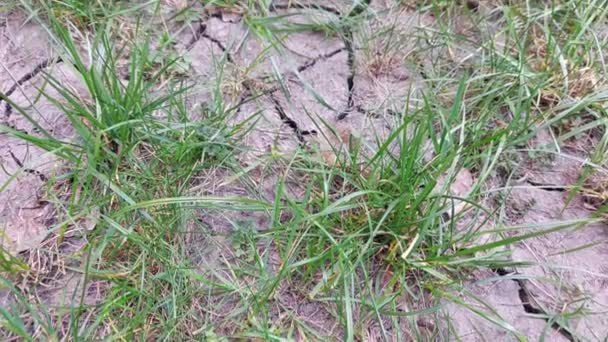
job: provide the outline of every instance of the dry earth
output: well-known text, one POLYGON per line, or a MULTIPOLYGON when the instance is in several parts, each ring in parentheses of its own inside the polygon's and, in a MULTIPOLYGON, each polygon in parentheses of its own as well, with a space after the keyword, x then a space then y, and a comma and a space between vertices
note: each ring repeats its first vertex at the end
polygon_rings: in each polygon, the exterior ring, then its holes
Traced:
MULTIPOLYGON (((354 137, 371 146, 376 135, 384 135, 390 131, 408 93, 415 94, 425 80, 419 70, 392 62, 407 56, 408 50, 394 51, 391 56, 381 55, 382 41, 374 41, 365 49, 345 46, 341 38, 320 33, 297 33, 283 41, 283 53, 269 53, 244 80, 240 74, 261 51, 263 44, 248 33, 237 14, 219 12, 180 34, 180 49, 189 57, 192 79, 207 79, 218 77, 214 63, 220 56, 228 69, 226 77, 235 79, 224 90, 225 99, 233 104, 241 103, 255 90, 266 94, 244 104, 232 121, 239 122, 253 115, 260 116, 255 129, 244 141, 250 151, 240 157, 244 166, 272 150, 290 154, 299 145, 321 149, 320 158, 336 158, 327 147, 354 137), (321 124, 318 117, 337 129, 337 136, 321 124), (275 70, 283 75, 284 90, 275 78, 275 70), (319 97, 327 104, 320 105, 319 97)), ((572 340, 571 333, 562 329, 558 333, 559 315, 572 314, 570 330, 591 341, 605 340, 608 335, 608 227, 602 223, 531 239, 511 246, 513 260, 533 262, 536 266, 480 272, 471 275, 463 292, 471 293, 494 308, 494 315, 502 318, 531 340, 572 340)), ((2 245, 13 253, 30 258, 52 237, 50 229, 59 218, 45 196, 57 189, 46 181, 62 168, 53 157, 3 133, 0 137, 0 186, 0 226, 3 230, 2 245)), ((46 99, 38 96, 38 89, 45 86, 41 71, 47 72, 78 88, 78 82, 71 74, 70 66, 57 62, 44 29, 20 13, 0 13, 0 90, 17 103, 26 107, 33 120, 60 139, 70 139, 70 128, 60 111, 46 99)), ((594 214, 579 195, 567 204, 568 188, 576 183, 585 154, 578 150, 564 148, 564 156, 545 162, 530 158, 519 179, 506 184, 506 180, 497 180, 498 185, 510 187, 503 223, 518 225, 584 218, 594 214)), ((437 327, 440 340, 505 340, 506 333, 488 321, 473 315, 460 305, 446 303, 443 314, 451 318, 451 325, 437 327)), ((286 307, 335 339, 341 335, 339 326, 328 312, 332 308, 307 299, 302 290, 284 286, 280 291, 281 303, 272 314, 279 318, 286 307)), ((414 32, 433 22, 433 17, 422 17, 405 9, 371 22, 364 30, 379 30, 396 22, 401 37, 416 45, 414 32)), ((217 263, 221 252, 227 261, 235 257, 223 237, 193 237, 193 259, 203 264, 217 263)), ((239 195, 250 191, 226 174, 213 173, 197 177, 205 186, 194 186, 192 194, 239 195)), ((242 217, 201 212, 205 226, 216 232, 229 231, 235 218, 249 220, 262 230, 269 220, 265 216, 242 217)), ((2 101, 0 108, 0 122, 28 134, 38 134, 34 126, 2 101)), ((251 175, 269 201, 273 199, 276 172, 254 168, 251 175)), ((288 17, 292 22, 316 15, 314 10, 281 9, 277 6, 276 13, 298 13, 288 17)), ((74 288, 78 283, 66 271, 50 288, 74 288)), ((201 87, 192 96, 192 104, 210 97, 209 90, 201 87)), ((67 291, 45 295, 51 305, 67 297, 67 291)), ((295 179, 289 186, 291 196, 300 196, 295 179)), ((468 302, 473 308, 490 313, 490 309, 476 302, 468 302)), ((376 337, 375 326, 368 326, 370 340, 376 337)), ((374 1, 373 11, 382 12, 381 2, 374 1)), ((90 229, 84 221, 72 229, 90 229)))

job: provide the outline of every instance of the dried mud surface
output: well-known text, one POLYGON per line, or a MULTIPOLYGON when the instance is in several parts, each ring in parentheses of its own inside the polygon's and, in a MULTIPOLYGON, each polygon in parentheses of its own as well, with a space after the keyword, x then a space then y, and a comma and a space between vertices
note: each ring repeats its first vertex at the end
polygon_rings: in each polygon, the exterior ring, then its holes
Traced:
MULTIPOLYGON (((345 45, 343 37, 326 36, 322 33, 297 33, 285 39, 283 53, 269 53, 243 81, 238 75, 258 54, 264 46, 258 39, 247 34, 238 16, 221 13, 204 20, 180 36, 183 51, 191 62, 191 78, 198 79, 218 77, 212 62, 221 56, 235 79, 234 88, 227 88, 223 95, 232 105, 243 104, 232 122, 239 122, 253 115, 260 116, 256 127, 243 142, 250 150, 241 156, 244 166, 274 149, 288 154, 300 146, 316 146, 321 150, 320 157, 332 159, 322 151, 354 135, 371 144, 376 135, 385 135, 391 131, 396 114, 405 104, 404 99, 408 92, 415 92, 424 80, 419 72, 392 61, 401 59, 407 51, 396 52, 387 58, 378 58, 382 41, 371 49, 371 56, 358 47, 356 34, 353 47, 345 45), (339 134, 335 136, 319 124, 320 118, 338 128, 339 134), (274 69, 282 72, 285 89, 281 88, 274 69)), ((465 291, 494 306, 497 315, 532 341, 543 337, 549 341, 573 340, 572 333, 592 341, 604 339, 608 334, 608 243, 608 226, 598 223, 591 226, 572 229, 533 239, 511 246, 513 260, 534 262, 537 266, 473 273, 465 291), (554 317, 579 310, 580 314, 569 320, 575 323, 564 327, 554 317), (591 244, 590 248, 576 249, 591 244)), ((44 243, 54 222, 54 208, 46 201, 47 180, 62 167, 52 156, 4 134, 0 134, 0 184, 9 184, 0 194, 0 227, 4 230, 2 245, 13 253, 27 252, 44 243)), ((35 120, 58 138, 69 139, 71 133, 60 111, 43 98, 37 98, 37 88, 44 86, 40 71, 50 73, 77 87, 78 82, 70 73, 70 67, 55 61, 44 29, 17 13, 0 14, 0 90, 25 107, 35 120)), ((581 165, 575 161, 584 157, 573 153, 574 159, 558 158, 548 163, 531 161, 525 176, 512 190, 507 201, 506 223, 516 225, 537 224, 588 217, 593 214, 578 197, 566 205, 568 194, 564 189, 576 182, 581 165)), ((235 258, 227 241, 220 236, 234 228, 231 224, 236 219, 248 220, 261 230, 268 224, 269 218, 263 215, 242 217, 240 213, 218 214, 201 212, 201 224, 217 234, 191 240, 196 250, 192 258, 204 264, 235 258)), ((458 305, 447 303, 443 314, 451 319, 451 325, 438 328, 444 340, 510 340, 514 337, 458 305)), ((278 291, 281 303, 273 314, 279 317, 285 309, 334 338, 342 333, 331 313, 332 308, 309 299, 296 289, 285 286, 278 291)), ((412 31, 431 22, 432 18, 418 16, 405 10, 389 20, 374 22, 368 29, 379 29, 384 25, 400 22, 400 33, 407 39, 412 31)), ((1 101, 0 106, 0 122, 17 130, 38 135, 35 128, 1 101)), ((242 195, 249 191, 242 185, 224 181, 231 175, 211 173, 200 178, 217 178, 210 183, 223 185, 213 189, 215 195, 242 195)), ((273 200, 276 177, 272 170, 256 170, 251 175, 267 200, 273 200)), ((47 294, 50 305, 60 303, 65 294, 47 294)), ((66 289, 78 287, 77 282, 65 274, 66 289)), ((201 89, 196 99, 201 102, 209 98, 209 90, 201 89)), ((299 191, 295 180, 287 189, 297 198, 299 191)), ((277 6, 276 13, 303 12, 277 6)), ((489 310, 481 304, 470 302, 471 307, 484 311, 489 310)), ((374 336, 374 327, 369 326, 370 338, 374 336)), ((305 20, 296 15, 288 20, 305 20)), ((202 194, 202 190, 193 189, 193 194, 202 194)))

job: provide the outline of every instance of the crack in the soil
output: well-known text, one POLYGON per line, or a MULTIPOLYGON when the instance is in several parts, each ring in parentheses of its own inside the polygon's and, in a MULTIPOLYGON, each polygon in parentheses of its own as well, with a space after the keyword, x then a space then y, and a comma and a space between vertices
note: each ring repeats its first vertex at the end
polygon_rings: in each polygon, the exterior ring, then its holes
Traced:
POLYGON ((282 10, 297 9, 308 9, 319 10, 331 13, 337 16, 341 16, 342 14, 339 10, 332 7, 318 4, 304 4, 289 2, 290 3, 276 4, 272 3, 269 7, 270 11, 282 10))
MULTIPOLYGON (((338 54, 346 50, 345 48, 340 48, 324 54, 322 54, 317 56, 310 59, 296 68, 297 72, 303 72, 315 66, 318 62, 326 60, 333 57, 338 54)), ((302 85, 301 82, 290 79, 296 76, 295 72, 290 72, 285 75, 283 75, 288 81, 302 85)), ((265 81, 273 78, 275 76, 272 74, 266 74, 255 79, 265 81)), ((276 86, 267 91, 273 93, 280 89, 280 87, 276 86)))
POLYGON ((226 56, 226 60, 231 63, 234 63, 232 56, 228 51, 221 41, 207 33, 207 25, 202 20, 199 22, 199 26, 191 39, 185 47, 187 51, 191 50, 196 43, 202 38, 205 38, 215 44, 226 56))
POLYGON ((330 52, 325 54, 323 54, 313 58, 307 62, 299 66, 297 69, 298 72, 302 72, 307 70, 312 67, 318 62, 321 60, 325 60, 330 58, 346 50, 346 49, 347 48, 343 47, 330 52))
MULTIPOLYGON (((353 33, 348 23, 344 27, 344 43, 348 54, 347 65, 349 72, 347 78, 348 96, 346 109, 339 114, 337 118, 339 120, 345 119, 352 111, 355 105, 354 102, 354 94, 356 70, 355 59, 355 52, 353 46, 354 41, 353 33)), ((351 19, 363 13, 369 6, 372 0, 355 0, 356 6, 344 17, 340 17, 341 21, 351 19)))
POLYGON ((207 28, 206 24, 201 21, 200 20, 198 27, 194 33, 192 37, 189 42, 185 45, 185 49, 188 51, 192 49, 192 48, 200 39, 205 32, 207 28))
POLYGON ((480 9, 479 8, 480 5, 478 0, 467 0, 465 4, 467 8, 468 9, 474 12, 476 12, 480 9))
POLYGON ((348 13, 344 14, 332 7, 314 4, 271 4, 269 8, 271 10, 296 8, 305 9, 316 9, 332 13, 339 16, 339 20, 342 24, 342 31, 344 47, 343 50, 346 50, 348 54, 347 61, 347 66, 349 71, 347 77, 347 87, 348 95, 346 108, 339 113, 337 117, 338 121, 345 119, 353 110, 355 106, 354 99, 355 78, 356 74, 355 57, 355 52, 353 46, 353 33, 348 23, 345 23, 345 21, 353 18, 363 13, 369 6, 372 0, 354 0, 355 5, 348 13))
MULTIPOLYGON (((532 296, 530 293, 524 280, 516 278, 511 278, 517 284, 519 288, 518 292, 519 298, 525 312, 528 313, 543 316, 543 318, 546 322, 551 323, 551 327, 557 332, 570 341, 577 341, 573 334, 569 328, 556 321, 550 322, 549 315, 546 311, 533 305, 532 296)), ((495 268, 494 272, 502 277, 513 275, 519 275, 519 273, 515 271, 510 271, 504 268, 495 268)))
MULTIPOLYGON (((23 134, 28 135, 32 135, 32 133, 24 129, 17 128, 16 126, 7 122, 2 122, 0 125, 4 125, 6 127, 23 134)), ((36 133, 40 131, 37 127, 33 127, 32 130, 35 134, 36 133)), ((7 132, 0 132, 0 135, 5 135, 10 134, 7 132)))
POLYGON ((46 68, 52 65, 59 63, 64 61, 59 57, 55 58, 50 58, 45 60, 40 63, 30 72, 24 75, 11 86, 8 91, 0 96, 0 104, 5 100, 5 117, 8 118, 12 113, 12 107, 9 102, 4 99, 8 99, 17 89, 19 87, 36 76, 40 73, 46 68))
POLYGON ((349 71, 347 77, 347 89, 348 95, 346 107, 337 117, 338 120, 343 120, 349 115, 352 110, 354 106, 354 84, 356 71, 355 66, 355 55, 354 50, 352 44, 352 37, 353 39, 352 31, 346 27, 345 32, 344 42, 347 53, 347 66, 349 71))
POLYGON ((215 18, 223 22, 224 23, 237 24, 241 22, 242 20, 242 16, 239 17, 239 20, 225 20, 221 12, 218 12, 210 14, 210 17, 215 18))
POLYGON ((201 36, 209 40, 219 47, 226 56, 226 60, 231 63, 234 63, 234 60, 233 60, 231 55, 221 41, 216 38, 209 35, 205 32, 203 32, 201 36))
POLYGON ((304 136, 309 135, 313 135, 317 133, 315 130, 302 130, 295 121, 288 116, 279 101, 274 95, 274 93, 270 93, 270 97, 274 105, 274 108, 282 122, 291 128, 295 134, 300 144, 304 144, 305 142, 304 136))
POLYGON ((563 186, 561 186, 550 184, 545 184, 537 182, 531 180, 527 180, 527 183, 542 190, 548 191, 561 192, 566 192, 567 188, 563 186))
MULTIPOLYGON (((376 111, 372 110, 365 109, 362 105, 358 105, 353 109, 355 110, 359 113, 373 119, 377 119, 381 118, 381 114, 376 111)), ((385 113, 391 116, 398 117, 402 116, 400 115, 402 114, 398 112, 389 108, 387 108, 386 110, 385 108, 385 113)))
POLYGON ((41 181, 45 182, 49 180, 48 179, 44 174, 37 170, 28 168, 24 168, 24 164, 15 156, 13 152, 9 150, 9 153, 11 157, 18 166, 23 169, 24 172, 31 174, 38 177, 41 181))
MULTIPOLYGON (((257 97, 269 95, 281 120, 291 128, 296 134, 300 143, 304 142, 303 137, 307 135, 315 135, 319 132, 315 130, 302 130, 293 119, 289 118, 285 111, 278 100, 273 94, 282 89, 278 86, 276 86, 263 92, 262 94, 254 95, 249 86, 245 85, 247 92, 244 96, 243 95, 236 106, 237 112, 240 111, 240 107, 254 96, 257 97)), ((299 72, 303 72, 315 66, 319 61, 329 59, 342 52, 345 51, 345 48, 340 48, 330 52, 316 56, 295 69, 299 72)), ((261 77, 262 80, 267 77, 261 77)))

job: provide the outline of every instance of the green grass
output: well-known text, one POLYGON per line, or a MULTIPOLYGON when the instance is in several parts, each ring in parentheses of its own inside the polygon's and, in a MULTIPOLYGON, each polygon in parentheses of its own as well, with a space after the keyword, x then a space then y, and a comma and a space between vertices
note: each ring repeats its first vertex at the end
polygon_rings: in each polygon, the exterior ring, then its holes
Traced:
MULTIPOLYGON (((49 181, 47 196, 57 210, 57 221, 50 229, 58 246, 41 248, 35 253, 61 264, 84 285, 66 294, 66 306, 49 305, 36 289, 36 271, 7 252, 0 253, 2 286, 12 294, 12 306, 0 309, 2 336, 9 338, 60 340, 120 339, 215 340, 242 339, 277 340, 369 339, 369 327, 375 326, 381 339, 444 340, 442 307, 447 301, 460 304, 518 339, 526 337, 463 285, 473 271, 523 266, 510 261, 510 247, 517 242, 590 223, 593 219, 511 227, 503 218, 511 179, 520 175, 522 160, 532 152, 549 158, 573 137, 602 134, 580 183, 605 161, 606 99, 603 52, 606 42, 599 34, 607 9, 603 1, 489 2, 490 13, 482 14, 450 1, 418 1, 411 10, 434 15, 434 22, 406 33, 394 31, 395 22, 382 19, 405 8, 397 0, 389 10, 375 11, 358 2, 341 18, 313 8, 309 24, 291 24, 285 16, 269 11, 267 1, 210 1, 208 5, 243 12, 248 34, 262 41, 266 47, 235 81, 229 77, 235 66, 224 56, 216 56, 212 68, 217 77, 201 80, 188 78, 187 54, 173 45, 180 32, 188 32, 202 12, 199 3, 181 11, 184 16, 167 16, 163 2, 24 1, 7 6, 31 16, 50 33, 54 52, 82 84, 68 85, 50 69, 42 75, 47 84, 38 94, 63 111, 75 135, 70 141, 57 139, 25 109, 0 92, 0 97, 41 131, 33 136, 3 125, 1 131, 56 155, 65 165, 49 181), (266 55, 280 50, 290 34, 312 31, 352 40, 363 49, 356 58, 372 58, 379 50, 381 59, 394 57, 416 74, 417 90, 411 90, 403 108, 389 117, 391 134, 356 143, 354 136, 334 165, 321 161, 313 149, 300 148, 285 154, 274 149, 246 165, 240 156, 253 152, 242 142, 257 131, 261 113, 244 119, 238 114, 246 105, 232 102, 221 91, 246 80, 266 55), (313 303, 336 326, 329 330, 297 312, 289 298, 297 298, 295 305, 313 303), (65 233, 83 224, 85 218, 94 222, 94 229, 79 233, 84 246, 72 253, 61 253, 58 245, 74 237, 65 233), (474 181, 464 199, 449 193, 452 185, 465 170, 474 174, 474 181), (528 142, 547 127, 553 131, 554 144, 541 151, 530 151, 528 142), (102 292, 91 305, 86 288, 92 284, 102 292), (457 291, 486 306, 483 310, 454 295, 457 291), (205 93, 209 100, 193 105, 191 99, 205 93), (417 323, 422 317, 435 323, 424 329, 417 323), (458 203, 467 203, 466 210, 457 211, 458 203), (272 199, 265 187, 271 182, 272 199)), ((332 124, 308 113, 320 132, 332 135, 332 124)), ((566 328, 573 312, 555 313, 553 318, 566 328)), ((311 95, 324 105, 331 102, 312 90, 311 95)), ((283 75, 273 73, 286 94, 283 75)), ((45 281, 62 279, 51 272, 45 281)))

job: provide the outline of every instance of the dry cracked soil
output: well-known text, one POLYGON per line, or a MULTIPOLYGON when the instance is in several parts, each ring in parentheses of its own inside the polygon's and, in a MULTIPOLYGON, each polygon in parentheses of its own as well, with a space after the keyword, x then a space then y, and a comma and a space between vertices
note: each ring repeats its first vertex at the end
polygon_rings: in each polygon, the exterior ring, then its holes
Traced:
MULTIPOLYGON (((363 50, 356 38, 346 44, 342 37, 310 32, 298 32, 283 41, 281 51, 264 54, 248 72, 250 82, 237 82, 223 89, 226 102, 241 106, 232 120, 237 124, 255 115, 257 124, 241 142, 249 148, 239 157, 244 166, 269 152, 290 153, 301 146, 315 146, 321 150, 319 157, 330 163, 336 158, 329 146, 357 137, 371 143, 379 136, 387 136, 395 126, 393 118, 424 85, 424 63, 416 69, 397 62, 408 57, 408 46, 419 43, 412 39, 386 59, 368 53, 382 50, 382 39, 367 41, 372 45, 363 50), (317 123, 322 119, 340 133, 334 136, 317 123), (252 101, 246 101, 255 88, 263 94, 252 101), (274 77, 276 73, 284 76, 280 82, 274 77)), ((608 335, 608 227, 600 220, 590 225, 568 229, 514 243, 508 247, 512 259, 523 266, 472 272, 462 290, 451 293, 467 305, 445 302, 442 314, 447 323, 439 327, 441 338, 467 341, 510 340, 505 330, 470 311, 493 312, 530 340, 569 341, 575 335, 591 341, 603 341, 608 335), (559 315, 576 312, 565 327, 559 315)), ((27 120, 4 101, 0 102, 0 120, 2 124, 29 135, 40 134, 35 122, 59 139, 70 139, 74 134, 61 110, 38 91, 45 86, 44 74, 52 75, 78 92, 83 89, 71 66, 57 58, 46 30, 26 15, 16 10, 0 14, 0 91, 26 110, 34 122, 27 120)), ((0 134, 0 210, 1 244, 13 255, 22 256, 46 244, 52 237, 56 208, 45 198, 49 192, 47 181, 61 172, 65 166, 54 156, 8 134, 0 134)), ((551 222, 578 220, 594 216, 594 211, 580 194, 570 198, 568 189, 575 185, 588 152, 572 144, 562 148, 560 156, 548 160, 527 157, 516 178, 491 180, 503 186, 506 199, 502 216, 504 223, 514 226, 541 225, 551 222)), ((268 47, 259 38, 251 35, 239 14, 217 10, 178 34, 176 48, 189 62, 188 77, 194 80, 207 80, 219 77, 214 64, 219 58, 225 63, 224 78, 237 77, 268 47)), ((327 311, 332 309, 312 301, 287 286, 279 290, 283 307, 287 307, 328 336, 339 337, 342 333, 339 323, 327 311)), ((405 8, 374 17, 366 29, 379 32, 390 26, 405 40, 421 28, 433 24, 433 16, 405 8)), ((212 186, 195 186, 191 194, 237 195, 246 194, 248 190, 236 182, 227 182, 231 175, 220 172, 211 172, 198 177, 212 186)), ((214 263, 230 245, 221 238, 207 237, 193 239, 192 244, 200 244, 193 258, 202 263, 214 263)), ((201 212, 201 222, 217 231, 229 231, 234 218, 251 220, 262 230, 270 219, 262 214, 234 214, 231 219, 201 212)), ((64 275, 56 279, 45 295, 50 305, 60 303, 67 288, 76 288, 79 283, 70 278, 70 271, 64 270, 64 275)), ((271 10, 293 23, 308 22, 318 11, 281 5, 277 3, 271 10)), ((272 170, 251 169, 252 174, 265 197, 272 202, 276 177, 272 170)), ((192 103, 199 103, 210 97, 210 90, 202 88, 192 95, 192 103)), ((301 196, 298 180, 294 179, 287 187, 291 197, 301 196)), ((91 304, 104 285, 101 281, 88 290, 91 304)), ((534 137, 536 146, 551 143, 551 135, 534 137)), ((383 1, 372 1, 371 10, 383 14, 383 1)), ((380 338, 374 325, 367 327, 369 340, 380 338)), ((94 229, 94 223, 81 222, 74 230, 94 229)), ((338 11, 346 11, 350 2, 333 4, 338 11)), ((469 186, 468 174, 459 181, 466 191, 469 186)), ((7 306, 10 299, 5 293, 0 302, 7 306)), ((421 318, 417 324, 423 328, 426 322, 421 318)), ((78 248, 80 241, 72 241, 73 248, 78 248)))

